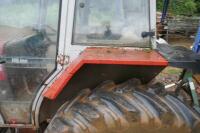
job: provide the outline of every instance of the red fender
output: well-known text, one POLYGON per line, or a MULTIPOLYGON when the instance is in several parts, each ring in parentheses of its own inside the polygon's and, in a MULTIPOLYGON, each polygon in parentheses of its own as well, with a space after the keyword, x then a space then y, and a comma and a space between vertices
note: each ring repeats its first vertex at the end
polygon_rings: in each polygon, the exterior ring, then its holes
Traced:
POLYGON ((92 48, 88 48, 83 51, 81 55, 70 64, 54 82, 43 94, 43 96, 47 98, 52 100, 56 98, 63 89, 68 83, 75 73, 85 64, 102 64, 123 65, 131 65, 152 66, 166 66, 168 65, 168 61, 161 56, 160 54, 155 51, 147 50, 141 50, 122 48, 98 48, 94 47, 92 48))

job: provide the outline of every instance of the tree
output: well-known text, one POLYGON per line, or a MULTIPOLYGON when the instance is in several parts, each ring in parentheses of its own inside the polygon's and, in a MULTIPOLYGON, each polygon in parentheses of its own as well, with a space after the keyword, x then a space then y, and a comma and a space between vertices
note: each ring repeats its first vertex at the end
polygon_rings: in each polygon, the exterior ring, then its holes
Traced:
MULTIPOLYGON (((199 11, 200 13, 200 4, 199 0, 170 0, 170 3, 169 12, 175 15, 185 15, 190 16, 198 13, 199 11)), ((159 11, 162 11, 163 3, 164 0, 157 0, 157 7, 159 11)))
POLYGON ((197 13, 200 14, 200 1, 199 0, 195 0, 197 7, 197 13))

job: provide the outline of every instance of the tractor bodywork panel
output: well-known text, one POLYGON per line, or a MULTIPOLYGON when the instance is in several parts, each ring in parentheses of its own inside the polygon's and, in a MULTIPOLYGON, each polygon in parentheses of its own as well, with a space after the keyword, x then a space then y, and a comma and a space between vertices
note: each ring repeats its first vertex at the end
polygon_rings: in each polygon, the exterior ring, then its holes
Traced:
MULTIPOLYGON (((70 64, 47 90, 44 94, 44 96, 50 99, 55 99, 56 97, 62 90, 79 69, 85 65, 89 64, 108 65, 121 65, 140 66, 146 66, 148 70, 149 65, 150 66, 158 66, 163 67, 167 66, 168 62, 158 53, 154 51, 150 50, 140 50, 128 48, 88 48, 76 59, 70 64)), ((154 72, 155 74, 155 71, 149 71, 148 74, 152 76, 154 72)), ((152 79, 146 79, 149 81, 153 79, 153 77, 150 78, 152 79)), ((156 73, 158 73, 161 71, 158 69, 156 70, 160 71, 156 73)), ((146 77, 144 76, 144 78, 148 78, 146 77)))

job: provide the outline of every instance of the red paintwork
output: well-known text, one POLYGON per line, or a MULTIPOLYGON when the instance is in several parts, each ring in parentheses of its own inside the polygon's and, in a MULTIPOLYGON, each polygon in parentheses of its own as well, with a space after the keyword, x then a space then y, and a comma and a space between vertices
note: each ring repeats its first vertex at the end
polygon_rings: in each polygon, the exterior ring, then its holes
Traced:
MULTIPOLYGON (((0 64, 0 81, 2 81, 6 80, 6 75, 4 70, 4 66, 0 64)), ((0 39, 0 56, 4 54, 3 53, 4 41, 1 41, 0 39)))
POLYGON ((83 53, 66 68, 58 78, 47 90, 43 95, 47 98, 52 100, 55 99, 67 84, 76 72, 85 64, 106 64, 127 65, 131 65, 160 66, 166 66, 169 64, 168 63, 160 54, 155 51, 150 51, 121 48, 87 48, 87 49, 83 51, 83 53))

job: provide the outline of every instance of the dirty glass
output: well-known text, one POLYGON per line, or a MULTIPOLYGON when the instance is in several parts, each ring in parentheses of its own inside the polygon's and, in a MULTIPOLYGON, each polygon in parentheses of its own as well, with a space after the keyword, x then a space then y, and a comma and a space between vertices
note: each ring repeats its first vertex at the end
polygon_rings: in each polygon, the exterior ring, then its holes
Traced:
POLYGON ((142 38, 141 33, 149 31, 149 0, 76 0, 75 18, 74 29, 73 44, 85 44, 96 45, 94 44, 101 45, 99 44, 108 45, 133 46, 144 47, 149 46, 149 38, 142 38))
POLYGON ((3 116, 7 123, 30 123, 30 111, 31 103, 37 91, 47 76, 55 69, 56 65, 56 57, 58 33, 59 12, 60 0, 0 0, 0 64, 0 112, 3 116))

